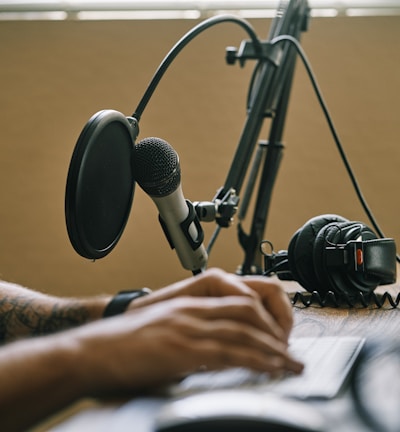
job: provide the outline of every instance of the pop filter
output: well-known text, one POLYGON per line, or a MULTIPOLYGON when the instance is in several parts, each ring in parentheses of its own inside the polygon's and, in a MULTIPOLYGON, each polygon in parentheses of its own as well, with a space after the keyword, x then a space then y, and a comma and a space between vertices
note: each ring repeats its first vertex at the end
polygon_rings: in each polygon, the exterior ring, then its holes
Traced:
POLYGON ((131 209, 135 184, 131 162, 133 147, 137 134, 137 123, 135 119, 126 117, 118 111, 110 110, 103 110, 92 116, 80 134, 71 159, 67 179, 65 201, 65 213, 67 229, 70 240, 77 253, 86 258, 97 259, 104 257, 115 247, 123 232, 131 209))

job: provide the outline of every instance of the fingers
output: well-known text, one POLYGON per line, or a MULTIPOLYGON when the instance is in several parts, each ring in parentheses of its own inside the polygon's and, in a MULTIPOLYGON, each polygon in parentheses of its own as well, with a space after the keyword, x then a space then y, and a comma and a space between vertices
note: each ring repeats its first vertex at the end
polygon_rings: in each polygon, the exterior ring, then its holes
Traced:
POLYGON ((136 300, 131 304, 130 309, 135 309, 152 304, 178 297, 185 296, 217 298, 225 298, 239 297, 248 298, 260 304, 257 308, 254 303, 252 307, 258 312, 253 316, 253 324, 258 320, 259 324, 267 332, 273 335, 279 340, 283 340, 287 342, 289 334, 293 324, 292 309, 288 297, 279 285, 270 282, 264 277, 257 277, 249 276, 243 277, 225 272, 219 269, 210 269, 198 275, 181 281, 160 290, 155 291, 151 296, 146 296, 136 300))
POLYGON ((293 326, 293 315, 291 303, 287 294, 279 285, 265 281, 265 278, 261 277, 249 277, 245 279, 245 283, 259 294, 263 305, 267 311, 271 314, 285 334, 287 339, 293 326))
POLYGON ((98 352, 97 356, 83 356, 89 362, 84 369, 93 391, 111 391, 121 389, 141 389, 171 381, 188 373, 198 371, 204 364, 210 371, 231 367, 244 367, 274 375, 288 372, 299 373, 303 365, 292 358, 284 341, 277 338, 274 332, 273 318, 267 314, 258 300, 244 296, 228 296, 223 298, 203 297, 180 297, 147 306, 129 314, 121 315, 87 325, 77 330, 81 346, 85 347, 84 352, 98 352))
POLYGON ((289 355, 287 348, 286 340, 278 340, 275 334, 273 326, 268 320, 268 316, 256 301, 242 297, 227 297, 222 299, 206 298, 199 299, 183 298, 174 305, 173 312, 174 319, 169 324, 175 328, 175 332, 191 341, 190 345, 199 357, 194 357, 198 365, 199 358, 206 360, 212 367, 243 366, 270 372, 282 371, 299 372, 303 366, 289 355), (199 349, 204 346, 204 353, 199 349), (210 352, 214 355, 206 357, 210 352))
POLYGON ((179 337, 174 338, 175 349, 179 350, 181 360, 185 362, 184 370, 191 372, 204 365, 209 369, 222 369, 228 367, 244 367, 263 372, 267 372, 271 374, 278 374, 287 372, 298 373, 303 369, 303 365, 292 357, 287 350, 287 346, 264 332, 245 323, 241 323, 227 319, 210 320, 194 317, 185 310, 175 318, 173 326, 177 330, 173 333, 179 337), (178 340, 181 346, 175 346, 178 340))
POLYGON ((213 268, 215 269, 210 269, 192 279, 192 285, 190 288, 190 295, 199 296, 217 297, 230 296, 246 296, 259 299, 259 295, 245 283, 244 278, 231 273, 227 273, 219 269, 213 268))
POLYGON ((212 269, 195 278, 191 289, 192 295, 196 294, 201 295, 218 297, 223 296, 246 296, 251 298, 260 300, 264 308, 272 317, 275 321, 274 326, 281 329, 287 342, 293 322, 292 308, 288 297, 280 285, 270 282, 267 278, 258 276, 247 276, 243 277, 226 273, 218 269, 212 269))
POLYGON ((268 373, 273 376, 289 373, 300 374, 304 367, 303 364, 294 359, 287 354, 278 352, 272 353, 265 353, 254 347, 249 347, 243 348, 234 343, 219 343, 214 340, 202 340, 193 347, 193 356, 197 361, 196 365, 199 365, 198 360, 203 359, 202 364, 206 366, 208 370, 217 370, 229 367, 243 367, 264 373, 268 373))
POLYGON ((227 296, 222 298, 215 298, 213 297, 197 299, 189 298, 182 298, 184 302, 185 311, 189 316, 200 318, 206 321, 222 319, 233 321, 241 325, 246 324, 274 338, 275 340, 285 344, 287 343, 287 339, 286 335, 278 325, 272 316, 268 314, 259 301, 250 297, 242 296, 227 296))

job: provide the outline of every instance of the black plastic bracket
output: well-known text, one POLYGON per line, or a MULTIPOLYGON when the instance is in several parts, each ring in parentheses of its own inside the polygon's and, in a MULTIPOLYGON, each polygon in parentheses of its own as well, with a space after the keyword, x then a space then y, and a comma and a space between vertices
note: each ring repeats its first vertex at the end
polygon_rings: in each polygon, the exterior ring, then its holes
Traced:
POLYGON ((255 49, 253 42, 249 40, 243 40, 238 50, 236 47, 226 47, 226 62, 230 65, 234 65, 238 61, 241 67, 245 66, 244 65, 246 60, 265 60, 269 61, 276 66, 279 66, 281 62, 283 53, 281 48, 276 45, 272 45, 269 41, 261 41, 261 51, 255 49))

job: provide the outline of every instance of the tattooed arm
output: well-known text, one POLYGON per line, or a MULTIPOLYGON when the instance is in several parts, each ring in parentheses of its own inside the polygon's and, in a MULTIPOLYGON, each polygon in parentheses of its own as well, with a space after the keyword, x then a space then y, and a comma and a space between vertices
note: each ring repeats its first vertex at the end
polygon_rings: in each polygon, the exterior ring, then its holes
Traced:
POLYGON ((78 299, 60 298, 47 295, 30 290, 14 284, 0 281, 0 343, 8 342, 15 339, 23 337, 43 335, 70 328, 101 318, 103 312, 105 307, 110 300, 110 297, 94 297, 86 299, 78 299))
POLYGON ((178 282, 132 302, 127 313, 99 320, 109 299, 97 298, 90 300, 64 300, 44 295, 10 284, 0 283, 1 306, 0 313, 4 338, 8 340, 27 335, 54 332, 47 336, 25 338, 5 344, 0 349, 0 429, 8 432, 26 430, 49 415, 86 396, 132 394, 167 383, 205 365, 210 370, 233 366, 241 366, 278 375, 288 372, 299 373, 303 366, 291 357, 287 349, 287 340, 292 324, 291 306, 287 296, 279 287, 263 278, 250 277, 243 278, 213 269, 193 278, 178 282), (75 328, 56 333, 53 331, 72 326, 75 328), (84 325, 77 325, 88 321, 94 321, 84 325))

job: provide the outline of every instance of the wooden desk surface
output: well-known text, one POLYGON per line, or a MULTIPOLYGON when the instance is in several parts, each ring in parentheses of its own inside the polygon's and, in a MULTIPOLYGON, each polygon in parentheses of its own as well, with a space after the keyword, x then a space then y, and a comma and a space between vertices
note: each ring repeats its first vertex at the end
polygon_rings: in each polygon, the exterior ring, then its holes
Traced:
MULTIPOLYGON (((350 335, 356 335, 368 338, 379 338, 383 336, 398 338, 400 335, 400 305, 395 309, 387 299, 380 309, 373 301, 366 307, 360 303, 356 304, 353 308, 345 305, 340 307, 322 307, 315 303, 307 307, 300 301, 296 301, 293 308, 295 323, 292 334, 294 337, 309 336, 350 335)), ((374 291, 380 301, 382 295, 387 291, 395 301, 400 292, 400 281, 393 285, 379 287, 374 291)), ((289 282, 284 284, 292 300, 296 292, 300 292, 304 293, 304 290, 295 283, 289 282)))
MULTIPOLYGON (((387 337, 400 340, 400 307, 394 308, 387 302, 381 309, 373 304, 367 307, 360 305, 353 307, 321 307, 317 305, 306 307, 299 301, 293 306, 295 323, 292 333, 293 337, 343 335, 354 335, 366 337, 366 339, 387 337)), ((95 401, 83 401, 71 409, 64 412, 62 417, 63 421, 60 425, 60 417, 53 419, 36 429, 35 432, 52 430, 59 432, 73 432, 79 430, 89 430, 95 432, 110 430, 118 430, 111 427, 126 410, 120 408, 120 403, 106 405, 95 401), (55 423, 59 424, 53 428, 55 423)), ((337 430, 344 432, 364 432, 366 429, 356 421, 352 423, 354 416, 354 408, 350 396, 348 395, 343 398, 327 402, 322 407, 324 413, 328 419, 333 418, 334 424, 338 427, 338 413, 343 422, 337 430)), ((399 282, 394 285, 377 288, 376 293, 380 295, 387 290, 395 299, 400 291, 399 282)), ((284 285, 291 299, 298 290, 304 292, 295 282, 285 282, 284 285)), ((128 429, 141 432, 137 427, 128 429)), ((126 429, 117 428, 121 431, 126 429)))

